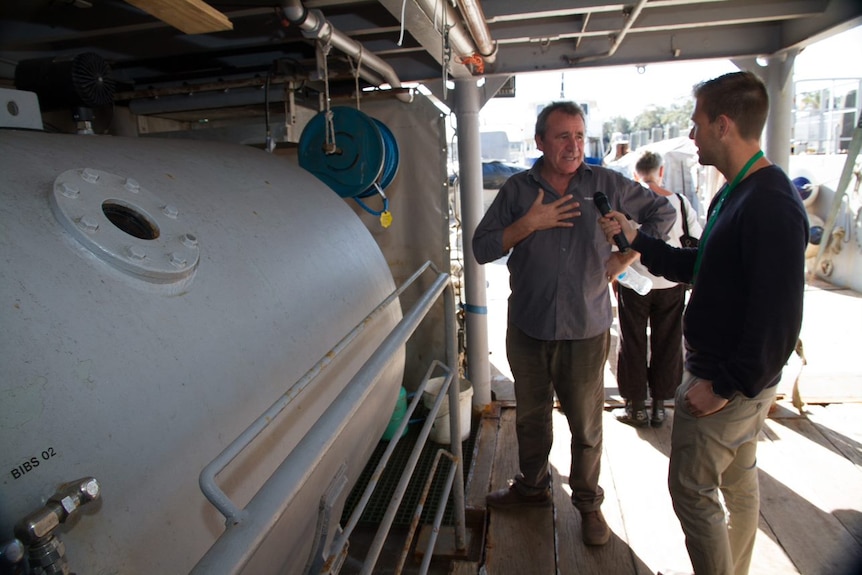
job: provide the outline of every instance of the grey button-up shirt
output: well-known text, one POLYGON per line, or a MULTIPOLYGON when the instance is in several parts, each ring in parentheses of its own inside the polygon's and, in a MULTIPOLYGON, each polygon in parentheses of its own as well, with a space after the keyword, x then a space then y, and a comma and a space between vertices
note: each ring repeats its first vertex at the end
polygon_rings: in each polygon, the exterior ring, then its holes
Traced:
MULTIPOLYGON (((598 190, 606 194, 613 209, 626 214, 641 225, 644 232, 666 240, 676 217, 674 208, 665 198, 614 171, 601 167, 582 164, 571 180, 567 190, 580 205, 581 216, 574 219, 572 228, 554 228, 535 232, 514 247, 508 259, 511 292, 508 309, 508 321, 531 337, 542 340, 574 340, 595 337, 611 327, 612 315, 605 264, 611 255, 611 247, 597 222, 601 215, 591 199, 598 190)), ((502 243, 503 230, 526 213, 534 201, 540 187, 545 191, 544 202, 549 203, 561 198, 540 175, 543 160, 541 157, 530 170, 512 176, 501 188, 476 230, 472 242, 475 259, 482 265, 505 256, 502 243)))

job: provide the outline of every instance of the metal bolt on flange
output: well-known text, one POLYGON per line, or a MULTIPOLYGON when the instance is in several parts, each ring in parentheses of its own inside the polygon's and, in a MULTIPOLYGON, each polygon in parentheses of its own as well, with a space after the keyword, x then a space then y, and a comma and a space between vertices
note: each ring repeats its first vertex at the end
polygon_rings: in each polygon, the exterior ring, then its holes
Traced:
POLYGON ((175 219, 178 215, 178 209, 174 206, 169 204, 165 204, 162 208, 163 213, 169 217, 175 219))
POLYGON ((77 198, 80 194, 80 190, 76 187, 68 183, 64 182, 61 186, 61 192, 64 196, 68 198, 73 199, 77 198))
POLYGON ((185 246, 190 248, 194 248, 198 245, 198 241, 196 237, 192 234, 187 233, 181 236, 181 243, 185 246))
POLYGON ((91 233, 96 232, 99 228, 99 223, 90 216, 85 215, 78 219, 78 224, 80 228, 87 232, 91 233))
POLYGON ((89 168, 84 168, 81 173, 81 178, 89 183, 95 183, 99 180, 100 176, 97 170, 89 168))
POLYGON ((132 193, 136 193, 140 191, 140 185, 137 181, 132 178, 127 178, 124 184, 124 188, 132 193))
POLYGON ((170 263, 177 267, 181 268, 186 266, 187 262, 186 258, 176 253, 171 253, 169 256, 170 263))
POLYGON ((128 255, 137 260, 142 260, 146 258, 147 254, 145 250, 139 246, 132 245, 127 248, 128 255))

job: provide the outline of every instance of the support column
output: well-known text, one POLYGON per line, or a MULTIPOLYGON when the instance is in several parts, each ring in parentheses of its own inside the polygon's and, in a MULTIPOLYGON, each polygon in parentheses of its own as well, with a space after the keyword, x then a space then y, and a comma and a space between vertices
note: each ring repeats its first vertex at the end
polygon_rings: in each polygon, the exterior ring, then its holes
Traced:
POLYGON ((794 90, 792 79, 795 58, 799 50, 789 52, 768 58, 768 62, 764 75, 770 103, 770 108, 765 133, 765 152, 767 157, 789 174, 789 161, 791 149, 791 131, 794 90))
POLYGON ((770 106, 764 133, 763 148, 768 159, 789 174, 789 165, 794 88, 792 81, 795 58, 800 50, 796 49, 768 57, 766 67, 760 66, 755 58, 743 58, 730 60, 741 70, 752 72, 758 75, 766 86, 770 106))
POLYGON ((475 230, 483 215, 481 144, 479 126, 480 94, 475 77, 455 80, 454 108, 457 125, 459 168, 462 220, 462 235, 464 266, 467 363, 467 377, 473 385, 473 405, 480 409, 491 403, 490 369, 487 316, 487 300, 485 268, 476 262, 472 249, 472 240, 475 230))

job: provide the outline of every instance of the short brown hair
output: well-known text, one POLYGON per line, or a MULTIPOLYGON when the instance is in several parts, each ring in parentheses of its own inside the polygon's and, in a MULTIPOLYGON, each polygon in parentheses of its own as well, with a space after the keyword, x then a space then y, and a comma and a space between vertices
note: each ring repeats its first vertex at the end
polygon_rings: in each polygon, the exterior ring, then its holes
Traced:
POLYGON ((659 169, 662 165, 662 158, 660 154, 646 150, 639 158, 635 165, 635 170, 638 175, 643 176, 648 175, 659 169))
POLYGON ((694 95, 711 123, 720 115, 725 115, 734 121, 741 136, 747 139, 759 139, 766 123, 769 105, 767 90, 763 82, 753 72, 734 72, 700 83, 694 87, 694 95))

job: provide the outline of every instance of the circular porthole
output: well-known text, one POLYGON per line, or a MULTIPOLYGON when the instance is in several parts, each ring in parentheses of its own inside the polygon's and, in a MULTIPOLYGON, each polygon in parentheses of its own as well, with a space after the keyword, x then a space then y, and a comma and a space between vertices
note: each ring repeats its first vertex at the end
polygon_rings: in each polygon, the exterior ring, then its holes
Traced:
POLYGON ((153 240, 159 237, 159 229, 156 223, 149 218, 142 212, 131 206, 114 200, 107 200, 102 205, 102 211, 111 223, 124 232, 137 238, 147 240, 153 240))

